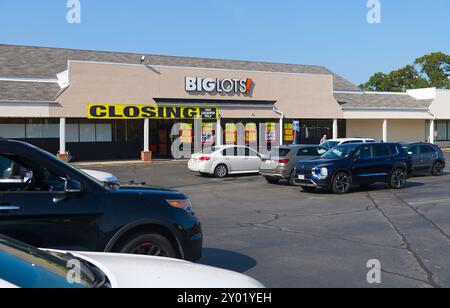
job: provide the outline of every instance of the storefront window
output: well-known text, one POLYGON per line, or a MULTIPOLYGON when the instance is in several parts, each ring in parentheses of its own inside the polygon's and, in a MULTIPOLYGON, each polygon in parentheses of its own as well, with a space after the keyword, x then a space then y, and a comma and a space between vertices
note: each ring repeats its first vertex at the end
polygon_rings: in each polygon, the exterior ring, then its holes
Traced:
POLYGON ((26 127, 26 138, 33 139, 41 138, 44 139, 59 138, 59 121, 55 120, 43 119, 31 119, 27 120, 26 127))
POLYGON ((437 141, 445 141, 449 140, 448 132, 448 128, 447 126, 448 122, 446 121, 437 121, 437 133, 438 131, 437 141))
POLYGON ((0 123, 0 137, 7 138, 11 138, 20 139, 25 138, 26 134, 26 126, 24 120, 8 119, 2 119, 0 123))

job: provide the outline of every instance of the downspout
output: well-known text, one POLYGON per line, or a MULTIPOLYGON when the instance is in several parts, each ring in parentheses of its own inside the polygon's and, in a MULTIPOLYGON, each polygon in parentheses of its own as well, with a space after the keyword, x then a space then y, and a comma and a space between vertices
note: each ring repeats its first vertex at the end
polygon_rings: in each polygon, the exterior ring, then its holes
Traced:
POLYGON ((280 146, 284 145, 283 144, 283 127, 284 117, 284 113, 274 106, 273 109, 274 112, 280 115, 280 123, 279 121, 280 129, 280 146))

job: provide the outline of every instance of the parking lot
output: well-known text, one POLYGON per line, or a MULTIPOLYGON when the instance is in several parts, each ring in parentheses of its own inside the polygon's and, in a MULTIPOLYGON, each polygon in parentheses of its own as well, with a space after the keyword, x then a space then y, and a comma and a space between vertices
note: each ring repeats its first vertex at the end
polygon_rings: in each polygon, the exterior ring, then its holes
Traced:
POLYGON ((406 189, 398 191, 389 190, 385 185, 372 186, 369 191, 356 189, 344 196, 333 195, 325 192, 301 193, 299 188, 282 183, 270 186, 261 176, 239 176, 223 179, 205 178, 188 171, 186 162, 156 162, 151 164, 129 164, 76 166, 110 172, 116 175, 123 184, 132 181, 173 188, 188 195, 204 227, 204 256, 200 263, 245 273, 259 280, 268 287, 369 287, 366 277, 368 271, 367 262, 372 259, 380 260, 382 267, 382 287, 450 287, 450 173, 440 177, 416 177, 410 180, 406 189))

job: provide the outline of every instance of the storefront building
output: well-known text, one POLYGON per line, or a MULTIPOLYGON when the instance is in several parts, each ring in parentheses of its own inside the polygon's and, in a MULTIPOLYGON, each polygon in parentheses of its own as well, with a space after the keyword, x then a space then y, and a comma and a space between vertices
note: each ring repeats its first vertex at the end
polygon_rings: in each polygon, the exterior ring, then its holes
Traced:
POLYGON ((54 153, 64 154, 68 152, 77 160, 130 159, 171 158, 175 141, 182 141, 184 149, 196 150, 195 140, 200 140, 202 146, 239 143, 268 148, 281 144, 304 143, 318 143, 325 133, 329 138, 346 137, 370 137, 382 140, 403 141, 438 141, 445 145, 450 137, 449 110, 446 105, 450 100, 450 95, 446 92, 430 89, 399 94, 361 92, 359 88, 324 67, 314 66, 170 57, 4 45, 0 45, 0 136, 27 141, 54 153), (196 124, 201 116, 202 124, 196 124))

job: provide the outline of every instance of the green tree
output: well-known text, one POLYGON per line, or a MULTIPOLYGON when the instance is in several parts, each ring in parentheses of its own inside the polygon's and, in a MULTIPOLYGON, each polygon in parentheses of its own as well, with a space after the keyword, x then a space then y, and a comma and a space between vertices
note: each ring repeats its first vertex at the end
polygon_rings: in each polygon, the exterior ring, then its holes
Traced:
POLYGON ((450 89, 450 55, 438 52, 429 54, 415 60, 414 65, 408 65, 405 67, 387 74, 380 72, 375 73, 368 82, 360 85, 363 90, 368 91, 402 92, 408 89, 413 89, 431 87, 450 89))
POLYGON ((450 79, 449 81, 450 73, 450 55, 447 55, 441 52, 436 52, 424 56, 420 58, 416 59, 415 63, 419 68, 421 73, 426 76, 430 86, 439 88, 448 89, 450 88, 450 79))

